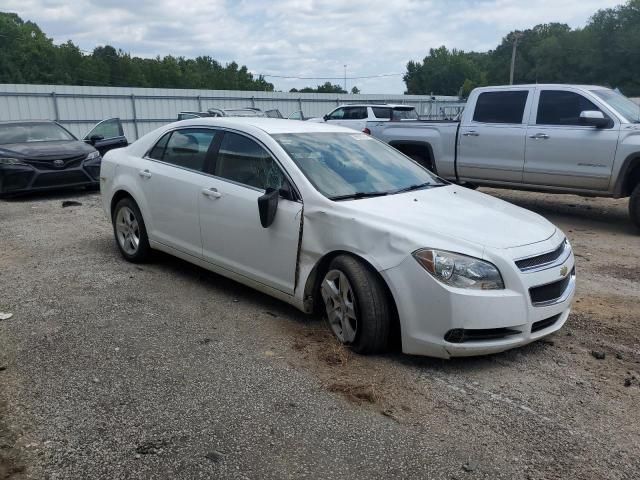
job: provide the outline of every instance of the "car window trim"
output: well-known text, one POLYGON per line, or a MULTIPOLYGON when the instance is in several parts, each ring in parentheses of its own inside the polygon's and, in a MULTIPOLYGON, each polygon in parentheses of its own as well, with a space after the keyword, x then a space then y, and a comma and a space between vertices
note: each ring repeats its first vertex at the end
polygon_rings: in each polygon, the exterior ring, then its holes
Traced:
POLYGON ((569 129, 592 130, 596 127, 589 125, 571 124, 567 125, 557 124, 541 124, 537 123, 542 94, 544 92, 561 92, 572 93, 580 96, 591 103, 607 118, 613 122, 613 125, 606 127, 599 128, 599 130, 608 130, 616 128, 616 119, 605 109, 590 97, 579 91, 575 91, 570 89, 548 88, 539 88, 536 96, 537 104, 535 110, 535 116, 530 126, 541 128, 558 128, 569 129))
POLYGON ((291 186, 296 199, 292 201, 303 203, 302 197, 298 188, 286 169, 277 157, 263 142, 249 134, 232 128, 223 127, 218 130, 223 134, 220 137, 220 141, 214 153, 212 151, 213 159, 210 172, 212 177, 237 185, 263 192, 263 189, 261 189, 226 178, 217 176, 214 173, 217 162, 217 158, 222 141, 226 132, 238 134, 247 138, 255 142, 269 154, 291 186))

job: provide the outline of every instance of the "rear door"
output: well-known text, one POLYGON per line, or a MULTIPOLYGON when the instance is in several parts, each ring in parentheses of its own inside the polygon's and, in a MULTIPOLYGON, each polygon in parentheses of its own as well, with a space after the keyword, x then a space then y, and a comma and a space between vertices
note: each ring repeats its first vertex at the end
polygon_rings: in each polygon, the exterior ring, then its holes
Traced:
POLYGON ((273 155, 260 143, 247 135, 226 131, 221 141, 215 162, 214 176, 208 178, 205 187, 199 196, 201 230, 204 258, 210 262, 241 275, 289 294, 293 294, 295 286, 295 276, 303 204, 291 195, 288 199, 281 195, 274 223, 267 228, 263 228, 260 221, 258 207, 258 198, 264 194, 267 187, 292 191, 291 184, 273 155))
POLYGON ((537 107, 527 130, 526 150, 523 180, 525 184, 597 190, 607 190, 608 188, 619 137, 619 123, 605 109, 601 108, 579 91, 574 91, 569 87, 540 88, 536 93, 537 107), (600 111, 612 121, 609 127, 599 128, 582 124, 580 120, 581 111, 600 111))
POLYGON ((183 128, 166 133, 146 155, 147 164, 138 171, 139 184, 145 196, 147 205, 147 228, 151 239, 196 257, 202 258, 202 244, 200 232, 198 204, 203 188, 209 185, 209 178, 206 173, 208 156, 214 144, 216 130, 205 128, 183 128))
POLYGON ((478 95, 472 116, 461 125, 458 140, 457 172, 462 181, 484 180, 511 183, 522 183, 525 152, 526 125, 525 120, 528 116, 533 96, 533 88, 515 88, 506 90, 483 91, 478 95))
POLYGON ((84 141, 92 145, 103 155, 108 151, 117 148, 126 147, 128 142, 124 134, 122 124, 119 118, 113 118, 104 120, 95 125, 84 137, 84 141))
POLYGON ((336 109, 327 116, 326 121, 328 123, 334 124, 361 131, 365 128, 368 115, 366 106, 347 106, 345 107, 341 107, 336 109))

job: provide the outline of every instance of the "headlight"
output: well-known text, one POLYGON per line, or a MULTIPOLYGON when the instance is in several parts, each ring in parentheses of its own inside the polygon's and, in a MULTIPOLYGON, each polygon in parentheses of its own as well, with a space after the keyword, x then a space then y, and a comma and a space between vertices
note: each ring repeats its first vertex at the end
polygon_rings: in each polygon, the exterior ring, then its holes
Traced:
POLYGON ((86 160, 90 160, 95 159, 99 157, 100 157, 100 153, 98 151, 94 151, 94 152, 89 153, 85 159, 86 160))
POLYGON ((5 165, 26 165, 25 163, 18 159, 14 158, 4 158, 0 157, 0 164, 5 165))
POLYGON ((453 287, 483 290, 491 290, 504 289, 504 284, 499 271, 493 264, 476 258, 460 254, 444 251, 429 249, 422 249, 413 253, 414 258, 434 277, 438 280, 453 287))

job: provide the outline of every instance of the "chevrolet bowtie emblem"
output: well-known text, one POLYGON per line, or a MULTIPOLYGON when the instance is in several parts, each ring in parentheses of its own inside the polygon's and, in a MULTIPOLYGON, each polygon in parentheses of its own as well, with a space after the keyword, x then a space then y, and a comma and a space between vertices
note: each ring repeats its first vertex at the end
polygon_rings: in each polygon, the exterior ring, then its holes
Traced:
POLYGON ((560 270, 560 274, 563 278, 564 277, 567 275, 568 271, 568 267, 565 265, 566 266, 562 266, 560 270))

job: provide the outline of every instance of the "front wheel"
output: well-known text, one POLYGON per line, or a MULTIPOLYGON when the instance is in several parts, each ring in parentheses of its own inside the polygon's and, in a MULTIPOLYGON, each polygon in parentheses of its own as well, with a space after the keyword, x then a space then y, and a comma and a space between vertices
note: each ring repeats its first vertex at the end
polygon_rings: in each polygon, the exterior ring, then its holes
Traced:
POLYGON ((144 262, 149 257, 150 249, 146 229, 142 215, 136 203, 130 198, 124 198, 119 201, 114 209, 112 220, 115 239, 122 256, 127 260, 134 263, 144 262))
POLYGON ((324 304, 329 325, 334 334, 340 342, 349 346, 358 353, 364 354, 385 352, 389 343, 390 325, 390 310, 388 300, 381 279, 363 263, 355 258, 347 255, 340 255, 333 260, 320 285, 320 291, 324 304))
POLYGON ((632 221, 636 227, 640 228, 640 183, 638 183, 634 189, 630 197, 629 202, 629 213, 632 221))

